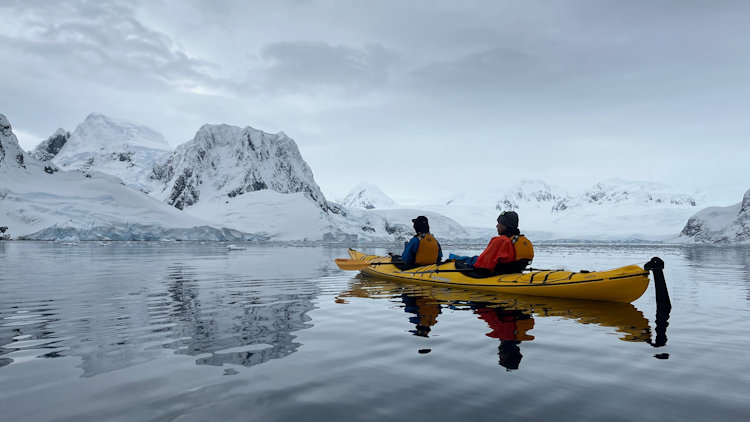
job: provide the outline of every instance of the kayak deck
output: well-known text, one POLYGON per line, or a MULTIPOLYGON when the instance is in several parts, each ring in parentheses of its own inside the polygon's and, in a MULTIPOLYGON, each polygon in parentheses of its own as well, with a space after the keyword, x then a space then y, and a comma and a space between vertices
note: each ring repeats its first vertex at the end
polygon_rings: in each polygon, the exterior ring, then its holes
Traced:
POLYGON ((647 288, 649 282, 648 271, 636 265, 631 265, 605 271, 587 272, 576 272, 561 270, 548 270, 499 275, 483 278, 475 278, 468 276, 461 270, 456 268, 454 261, 402 270, 392 263, 390 256, 367 255, 350 248, 348 253, 353 260, 365 262, 370 265, 360 270, 364 274, 393 281, 430 284, 440 286, 465 288, 496 292, 540 296, 608 301, 629 303, 641 297, 647 288))

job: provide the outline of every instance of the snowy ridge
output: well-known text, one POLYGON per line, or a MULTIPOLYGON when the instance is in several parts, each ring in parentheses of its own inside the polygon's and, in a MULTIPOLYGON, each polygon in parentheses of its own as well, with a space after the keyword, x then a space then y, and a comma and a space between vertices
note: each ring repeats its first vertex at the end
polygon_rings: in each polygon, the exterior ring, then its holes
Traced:
POLYGON ((498 214, 505 210, 516 210, 520 216, 520 229, 528 234, 535 233, 543 240, 578 239, 605 241, 617 240, 628 241, 642 240, 659 241, 672 237, 681 230, 685 222, 695 211, 702 199, 690 195, 672 192, 668 186, 655 183, 626 181, 618 179, 610 179, 599 183, 579 193, 572 193, 565 189, 551 186, 540 180, 523 180, 505 189, 484 190, 465 192, 442 204, 428 207, 454 219, 474 231, 474 227, 493 227, 498 214))
POLYGON ((111 118, 98 113, 91 113, 75 130, 64 143, 58 135, 60 131, 34 149, 38 159, 51 156, 51 161, 64 170, 97 171, 119 177, 128 185, 144 192, 149 192, 154 189, 151 175, 154 165, 165 162, 172 149, 162 134, 145 126, 119 119, 111 118), (53 155, 54 149, 49 147, 56 143, 63 143, 58 152, 53 155))
POLYGON ((678 194, 669 192, 669 187, 662 184, 647 182, 630 182, 619 179, 610 179, 596 184, 578 197, 570 197, 564 198, 555 205, 558 210, 589 204, 603 205, 621 203, 632 203, 652 205, 684 206, 695 207, 697 202, 692 196, 685 194, 678 194))
POLYGON ((397 208, 396 203, 377 186, 362 182, 354 187, 345 197, 338 202, 344 206, 351 208, 374 209, 378 209, 397 208))
POLYGON ((680 233, 680 239, 698 243, 739 243, 750 244, 750 189, 745 192, 741 203, 726 207, 709 207, 702 210, 691 217, 680 233))
POLYGON ((328 204, 319 187, 314 180, 312 172, 303 159, 295 142, 282 132, 274 135, 249 127, 242 128, 226 125, 203 125, 192 140, 179 146, 166 163, 153 169, 152 179, 159 183, 159 189, 153 192, 156 197, 179 209, 185 209, 201 202, 230 201, 247 193, 266 189, 282 193, 303 192, 323 210, 328 210, 328 204))

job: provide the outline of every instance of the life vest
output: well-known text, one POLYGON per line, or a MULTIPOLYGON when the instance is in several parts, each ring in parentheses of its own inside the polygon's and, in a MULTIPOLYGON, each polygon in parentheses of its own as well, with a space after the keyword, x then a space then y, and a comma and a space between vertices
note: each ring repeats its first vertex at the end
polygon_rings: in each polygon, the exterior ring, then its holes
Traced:
POLYGON ((510 238, 512 242, 515 250, 516 257, 516 261, 524 260, 532 261, 534 256, 534 252, 533 247, 530 241, 522 234, 518 235, 515 235, 510 238))
POLYGON ((415 257, 415 264, 420 265, 425 265, 436 264, 438 260, 439 248, 438 242, 430 233, 419 236, 420 242, 415 257))

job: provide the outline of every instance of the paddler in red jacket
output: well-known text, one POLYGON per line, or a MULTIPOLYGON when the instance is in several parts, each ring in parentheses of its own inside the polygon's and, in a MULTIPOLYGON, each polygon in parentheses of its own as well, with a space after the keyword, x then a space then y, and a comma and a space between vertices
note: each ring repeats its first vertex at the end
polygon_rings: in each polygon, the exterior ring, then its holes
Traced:
POLYGON ((533 258, 533 248, 530 241, 523 235, 520 232, 518 228, 519 218, 517 213, 513 211, 504 211, 498 216, 496 225, 498 236, 492 238, 490 242, 483 252, 477 258, 473 265, 475 269, 484 269, 494 274, 498 274, 520 272, 530 263, 533 258))

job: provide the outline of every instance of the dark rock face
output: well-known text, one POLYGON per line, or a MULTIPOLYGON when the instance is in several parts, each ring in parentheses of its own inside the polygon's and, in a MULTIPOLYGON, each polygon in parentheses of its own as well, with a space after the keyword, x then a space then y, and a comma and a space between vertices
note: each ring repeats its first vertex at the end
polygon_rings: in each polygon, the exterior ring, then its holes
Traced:
POLYGON ((690 218, 680 234, 683 236, 691 237, 695 237, 704 230, 705 223, 701 219, 694 217, 690 218))
POLYGON ((24 152, 20 147, 17 139, 13 133, 11 125, 7 118, 2 114, 0 114, 0 167, 6 166, 26 169, 26 162, 24 152))
POLYGON ((71 136, 70 132, 60 129, 46 140, 42 142, 31 152, 31 156, 40 161, 48 161, 53 159, 67 142, 71 136))
MULTIPOLYGON (((4 115, 0 115, 0 133, 2 133, 3 137, 9 137, 12 133, 12 129, 9 122, 7 120, 4 115)), ((0 162, 1 164, 4 160, 6 154, 4 142, 0 140, 0 162)))
POLYGON ((201 195, 197 187, 201 183, 200 178, 193 178, 193 171, 189 169, 185 169, 175 182, 168 203, 181 210, 188 206, 195 204, 201 195))
POLYGON ((739 214, 740 216, 745 215, 745 216, 749 215, 750 211, 750 189, 744 193, 740 211, 739 214))

